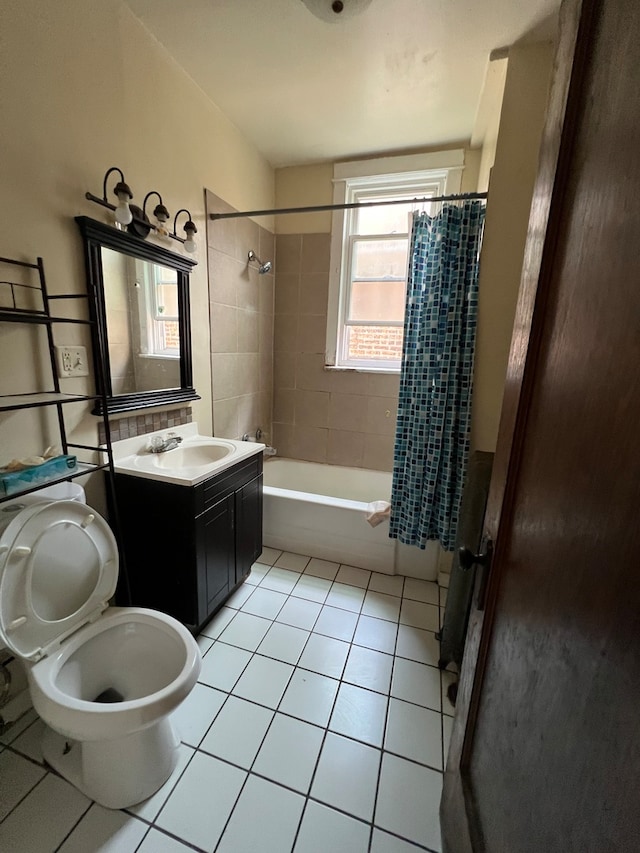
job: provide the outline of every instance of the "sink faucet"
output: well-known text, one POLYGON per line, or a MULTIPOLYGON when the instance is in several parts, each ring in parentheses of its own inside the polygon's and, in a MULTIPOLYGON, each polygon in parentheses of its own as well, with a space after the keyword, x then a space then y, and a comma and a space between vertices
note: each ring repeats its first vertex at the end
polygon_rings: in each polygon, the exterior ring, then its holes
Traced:
POLYGON ((177 448, 182 441, 182 437, 174 433, 169 433, 165 439, 158 435, 152 437, 150 442, 149 451, 153 453, 161 453, 177 448))

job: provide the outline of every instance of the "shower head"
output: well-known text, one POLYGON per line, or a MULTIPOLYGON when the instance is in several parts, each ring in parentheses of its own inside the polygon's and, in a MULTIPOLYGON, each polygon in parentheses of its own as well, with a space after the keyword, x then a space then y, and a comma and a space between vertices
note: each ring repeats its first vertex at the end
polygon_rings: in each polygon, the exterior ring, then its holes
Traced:
POLYGON ((265 274, 271 271, 272 265, 272 261, 267 261, 263 263, 258 257, 252 249, 248 253, 248 262, 252 262, 254 261, 259 265, 258 270, 259 274, 265 274))

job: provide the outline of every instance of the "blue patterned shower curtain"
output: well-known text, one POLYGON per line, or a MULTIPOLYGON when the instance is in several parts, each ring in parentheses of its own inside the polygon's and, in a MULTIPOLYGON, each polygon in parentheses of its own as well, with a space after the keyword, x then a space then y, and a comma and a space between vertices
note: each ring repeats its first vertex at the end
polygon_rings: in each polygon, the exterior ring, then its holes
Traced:
POLYGON ((411 237, 409 267, 391 505, 390 537, 424 549, 428 539, 438 539, 444 549, 453 551, 469 447, 472 384, 478 296, 478 260, 486 205, 480 201, 466 201, 458 204, 445 203, 437 215, 415 214, 411 237))

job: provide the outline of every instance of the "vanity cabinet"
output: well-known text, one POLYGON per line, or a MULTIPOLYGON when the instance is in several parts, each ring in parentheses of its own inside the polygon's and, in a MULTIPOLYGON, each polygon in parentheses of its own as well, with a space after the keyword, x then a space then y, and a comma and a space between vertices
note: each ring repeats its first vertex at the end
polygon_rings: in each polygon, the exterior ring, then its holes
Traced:
POLYGON ((262 549, 262 454, 259 453, 194 486, 186 486, 119 473, 115 474, 116 492, 123 530, 123 548, 130 584, 132 605, 154 608, 172 615, 195 632, 206 623, 239 584, 243 582, 262 549))

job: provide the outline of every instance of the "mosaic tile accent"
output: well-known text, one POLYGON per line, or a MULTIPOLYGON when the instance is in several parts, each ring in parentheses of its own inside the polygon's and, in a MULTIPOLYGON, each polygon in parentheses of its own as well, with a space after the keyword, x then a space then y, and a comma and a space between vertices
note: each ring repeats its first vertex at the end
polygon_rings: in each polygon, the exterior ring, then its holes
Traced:
POLYGON ((471 405, 478 298, 478 264, 485 214, 485 202, 467 201, 459 205, 445 204, 435 216, 415 214, 410 246, 410 260, 394 462, 390 537, 424 548, 428 539, 438 539, 445 550, 453 550, 470 443, 471 405))
MULTIPOLYGON (((109 420, 112 441, 116 441, 150 433, 160 430, 192 422, 192 411, 188 406, 177 409, 150 413, 109 420)), ((100 445, 106 442, 104 425, 101 421, 98 425, 98 436, 100 445)))

